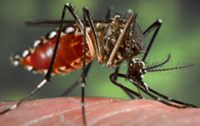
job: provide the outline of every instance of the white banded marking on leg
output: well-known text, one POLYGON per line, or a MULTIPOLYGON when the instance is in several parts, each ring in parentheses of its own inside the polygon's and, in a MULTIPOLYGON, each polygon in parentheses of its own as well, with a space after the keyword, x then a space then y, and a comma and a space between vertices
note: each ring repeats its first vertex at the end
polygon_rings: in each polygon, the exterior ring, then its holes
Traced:
POLYGON ((85 83, 81 83, 81 85, 84 89, 85 86, 85 83))
POLYGON ((16 109, 14 108, 17 108, 17 104, 16 104, 12 106, 11 105, 10 110, 16 109))
POLYGON ((37 87, 38 89, 42 87, 47 81, 45 78, 37 87))
POLYGON ((81 106, 84 107, 86 105, 83 103, 81 103, 81 106))

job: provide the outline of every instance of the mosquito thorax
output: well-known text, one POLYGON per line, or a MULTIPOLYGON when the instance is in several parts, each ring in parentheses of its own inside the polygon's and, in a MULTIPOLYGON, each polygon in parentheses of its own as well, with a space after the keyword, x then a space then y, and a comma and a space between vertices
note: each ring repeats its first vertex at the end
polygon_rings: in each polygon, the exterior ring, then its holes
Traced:
MULTIPOLYGON (((98 36, 101 46, 101 52, 103 57, 103 61, 100 63, 106 64, 112 52, 117 40, 122 32, 123 32, 124 27, 126 24, 129 17, 125 16, 126 17, 123 17, 119 15, 115 15, 111 23, 98 23, 96 24, 96 28, 98 36)), ((125 60, 129 58, 129 54, 131 58, 135 58, 140 52, 143 52, 144 46, 144 38, 142 30, 140 28, 137 23, 133 22, 132 21, 131 26, 126 33, 118 50, 118 52, 116 56, 112 65, 108 67, 115 67, 125 60), (131 50, 130 52, 130 47, 132 44, 131 50)))

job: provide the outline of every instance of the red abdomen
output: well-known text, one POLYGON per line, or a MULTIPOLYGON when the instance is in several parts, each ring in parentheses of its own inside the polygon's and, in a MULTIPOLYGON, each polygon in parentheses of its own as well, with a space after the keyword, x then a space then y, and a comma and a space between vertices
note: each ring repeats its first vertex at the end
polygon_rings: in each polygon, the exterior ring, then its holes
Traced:
MULTIPOLYGON (((66 32, 62 32, 59 42, 58 48, 52 71, 53 74, 64 73, 62 74, 67 73, 72 71, 78 68, 82 67, 82 60, 83 52, 82 54, 83 48, 83 34, 79 32, 77 28, 74 29, 73 27, 69 27, 64 30, 66 32)), ((57 38, 58 30, 57 30, 50 33, 45 37, 40 40, 38 40, 34 43, 33 48, 28 49, 30 50, 25 50, 22 56, 16 55, 12 58, 11 59, 14 65, 19 65, 24 67, 28 69, 29 70, 35 70, 39 72, 46 73, 49 67, 53 53, 57 38)), ((91 55, 88 48, 87 43, 86 46, 86 63, 89 63, 92 59, 91 55)))

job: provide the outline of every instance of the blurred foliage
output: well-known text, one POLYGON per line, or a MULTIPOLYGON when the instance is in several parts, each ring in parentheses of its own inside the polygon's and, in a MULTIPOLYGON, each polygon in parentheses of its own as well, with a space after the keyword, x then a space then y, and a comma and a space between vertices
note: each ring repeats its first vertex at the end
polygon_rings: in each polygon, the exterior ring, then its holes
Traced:
MULTIPOLYGON (((44 1, 40 0, 21 0, 20 2, 16 2, 5 0, 0 0, 0 15, 1 21, 0 26, 1 40, 0 53, 1 57, 0 64, 1 66, 0 75, 0 100, 19 100, 32 90, 44 77, 44 75, 32 73, 20 68, 14 68, 9 61, 9 56, 15 52, 21 52, 31 46, 34 41, 47 33, 55 27, 26 27, 22 25, 25 20, 32 19, 60 19, 62 10, 64 3, 71 3, 80 17, 82 17, 82 7, 84 6, 88 7, 93 19, 104 19, 108 7, 113 6, 116 12, 124 15, 127 9, 131 9, 138 14, 137 21, 141 28, 144 30, 158 19, 162 19, 163 23, 162 27, 148 56, 147 61, 151 62, 166 58, 169 53, 172 55, 171 63, 178 67, 180 62, 187 63, 195 62, 195 66, 185 69, 175 71, 171 71, 159 73, 148 73, 144 76, 144 80, 150 87, 171 97, 179 100, 195 104, 200 106, 200 102, 197 97, 200 95, 199 74, 199 41, 200 25, 199 6, 200 2, 196 1, 178 0, 175 1, 171 0, 166 1, 152 0, 129 0, 125 1, 119 0, 118 1, 114 0, 81 0, 61 0, 57 1, 53 0, 44 1)), ((95 62, 89 74, 87 79, 86 96, 95 97, 112 97, 129 99, 117 86, 116 88, 109 80, 109 75, 115 70, 106 67, 95 62)), ((52 77, 52 81, 35 94, 32 99, 38 98, 57 97, 61 94, 80 76, 81 70, 78 70, 74 72, 66 75, 65 76, 59 75, 52 77)), ((81 92, 81 89, 79 85, 69 96, 80 96, 81 92)), ((124 62, 121 66, 120 72, 126 73, 126 63, 124 62)), ((146 39, 146 46, 150 39, 152 34, 150 34, 146 39)), ((129 84, 123 79, 119 80, 125 85, 129 84)), ((68 12, 66 15, 66 19, 72 19, 68 12)))

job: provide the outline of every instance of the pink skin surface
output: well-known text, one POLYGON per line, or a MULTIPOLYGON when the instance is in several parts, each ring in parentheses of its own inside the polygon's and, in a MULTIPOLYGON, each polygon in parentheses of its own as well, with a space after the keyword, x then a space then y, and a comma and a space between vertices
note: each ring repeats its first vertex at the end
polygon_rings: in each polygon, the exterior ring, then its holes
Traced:
MULTIPOLYGON (((200 125, 200 109, 198 108, 177 109, 177 108, 170 107, 159 102, 150 100, 125 100, 105 98, 86 98, 86 114, 87 124, 90 126, 135 126, 139 125, 146 126, 146 125, 151 126, 171 126, 169 125, 178 126, 195 126, 200 125)), ((1 116, 0 117, 0 124, 7 126, 33 126, 56 125, 63 126, 61 125, 74 126, 83 126, 80 98, 76 97, 70 97, 68 98, 64 98, 42 99, 24 102, 20 107, 1 116)), ((0 111, 4 110, 12 105, 17 102, 0 102, 0 111)))

